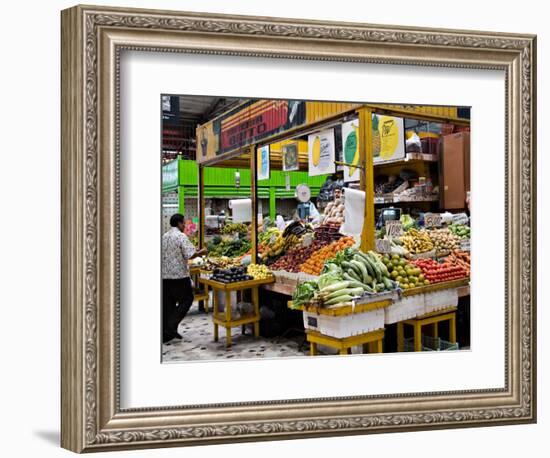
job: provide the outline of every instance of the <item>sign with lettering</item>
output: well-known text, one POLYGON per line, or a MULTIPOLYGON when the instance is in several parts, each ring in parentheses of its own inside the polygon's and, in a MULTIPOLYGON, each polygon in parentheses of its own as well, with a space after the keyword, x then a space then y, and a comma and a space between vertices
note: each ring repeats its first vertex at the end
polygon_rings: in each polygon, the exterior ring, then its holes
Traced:
POLYGON ((308 136, 308 151, 309 161, 308 176, 314 176, 330 174, 335 173, 335 150, 334 129, 328 129, 308 136))
POLYGON ((401 221, 395 220, 385 221, 386 236, 390 238, 394 238, 399 237, 403 234, 403 229, 401 221))
POLYGON ((460 247, 462 251, 470 251, 470 239, 464 238, 466 239, 461 239, 460 243, 460 247))
POLYGON ((426 213, 424 216, 424 225, 426 228, 431 227, 440 227, 442 222, 441 214, 431 213, 426 213))
POLYGON ((404 122, 403 118, 399 118, 395 117, 377 114, 372 114, 372 130, 373 160, 375 163, 395 160, 404 158, 405 154, 405 145, 404 122))
POLYGON ((273 100, 263 99, 261 100, 251 100, 229 111, 223 115, 198 127, 196 132, 197 138, 197 162, 200 163, 211 160, 226 153, 238 152, 240 148, 256 143, 261 140, 305 123, 305 101, 287 100, 273 100))
POLYGON ((391 241, 387 239, 376 239, 375 243, 376 245, 376 251, 379 253, 390 253, 391 251, 391 241))

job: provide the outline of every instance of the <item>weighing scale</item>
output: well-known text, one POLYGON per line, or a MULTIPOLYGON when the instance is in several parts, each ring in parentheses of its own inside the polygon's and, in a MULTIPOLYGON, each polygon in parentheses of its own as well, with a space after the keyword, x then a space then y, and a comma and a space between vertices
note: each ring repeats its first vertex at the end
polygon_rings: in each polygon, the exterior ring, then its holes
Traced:
POLYGON ((382 209, 376 225, 376 229, 380 229, 386 226, 385 225, 386 221, 396 221, 400 220, 401 214, 401 209, 393 207, 390 207, 382 209))
POLYGON ((310 216, 310 207, 309 203, 311 196, 311 191, 309 187, 305 184, 301 184, 296 187, 295 195, 298 201, 300 202, 297 207, 297 211, 298 217, 302 220, 307 220, 310 216))

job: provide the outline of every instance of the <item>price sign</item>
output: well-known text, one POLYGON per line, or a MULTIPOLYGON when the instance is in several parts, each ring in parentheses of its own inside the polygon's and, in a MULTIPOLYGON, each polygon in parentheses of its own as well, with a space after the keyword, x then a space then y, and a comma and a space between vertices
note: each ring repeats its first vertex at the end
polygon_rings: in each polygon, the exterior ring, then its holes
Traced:
POLYGON ((385 222, 386 235, 390 238, 394 238, 399 237, 403 234, 403 230, 401 221, 390 220, 385 222))
POLYGON ((391 251, 391 244, 390 240, 386 239, 376 239, 376 251, 379 253, 390 253, 391 251))
POLYGON ((460 244, 461 250, 464 251, 470 251, 470 239, 461 239, 460 244))
POLYGON ((441 214, 431 213, 426 213, 424 216, 424 226, 427 227, 440 227, 442 221, 441 214))

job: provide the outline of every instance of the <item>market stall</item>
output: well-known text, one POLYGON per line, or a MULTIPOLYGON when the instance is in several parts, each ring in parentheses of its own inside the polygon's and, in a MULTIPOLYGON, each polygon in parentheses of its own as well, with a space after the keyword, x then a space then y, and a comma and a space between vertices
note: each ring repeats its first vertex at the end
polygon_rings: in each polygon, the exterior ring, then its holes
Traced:
MULTIPOLYGON (((391 317, 395 310, 415 310, 414 314, 403 315, 398 321, 415 320, 438 311, 429 305, 440 290, 456 291, 445 296, 442 310, 452 306, 455 296, 469 294, 469 220, 466 207, 469 196, 469 120, 458 117, 456 107, 413 107, 382 105, 271 100, 251 100, 197 128, 198 166, 199 244, 209 249, 208 259, 204 259, 203 279, 216 274, 216 270, 246 265, 253 271, 260 265, 265 267, 262 290, 289 296, 289 306, 304 313, 304 323, 311 340, 339 338, 307 327, 306 318, 313 308, 321 316, 331 316, 342 321, 358 321, 363 312, 357 304, 383 302, 391 317), (245 186, 245 191, 219 206, 207 201, 205 178, 212 168, 231 170, 235 190, 245 186)), ((366 333, 383 329, 388 319, 382 311, 382 324, 366 333)), ((335 348, 345 352, 351 346, 340 342, 335 348)), ((415 334, 415 349, 419 340, 415 334)))

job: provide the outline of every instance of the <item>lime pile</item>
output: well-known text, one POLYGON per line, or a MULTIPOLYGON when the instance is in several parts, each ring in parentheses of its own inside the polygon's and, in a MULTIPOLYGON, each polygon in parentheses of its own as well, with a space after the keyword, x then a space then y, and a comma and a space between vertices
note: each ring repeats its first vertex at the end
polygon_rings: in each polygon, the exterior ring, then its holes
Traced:
POLYGON ((390 274, 390 278, 398 283, 399 287, 403 289, 408 289, 422 286, 429 285, 430 281, 425 278, 421 270, 421 269, 410 263, 404 258, 396 254, 390 255, 385 255, 382 257, 382 261, 386 266, 390 274))

